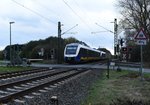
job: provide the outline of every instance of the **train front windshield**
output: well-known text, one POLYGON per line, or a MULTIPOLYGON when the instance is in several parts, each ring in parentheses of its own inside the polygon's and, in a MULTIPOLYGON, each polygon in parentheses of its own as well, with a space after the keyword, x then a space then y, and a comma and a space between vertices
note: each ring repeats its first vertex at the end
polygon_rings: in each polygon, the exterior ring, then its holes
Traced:
POLYGON ((66 54, 76 54, 76 51, 78 46, 67 46, 66 50, 66 54))

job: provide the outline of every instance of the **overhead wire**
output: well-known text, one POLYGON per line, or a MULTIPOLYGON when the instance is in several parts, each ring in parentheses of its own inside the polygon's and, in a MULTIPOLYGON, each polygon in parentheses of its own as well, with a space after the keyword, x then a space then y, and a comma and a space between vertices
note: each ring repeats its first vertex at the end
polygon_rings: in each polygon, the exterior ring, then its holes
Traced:
POLYGON ((95 23, 96 25, 102 28, 111 33, 115 33, 114 32, 102 26, 97 23, 95 23))
POLYGON ((44 19, 49 21, 54 24, 56 25, 58 24, 48 18, 37 12, 29 8, 18 2, 14 0, 12 0, 13 2, 22 7, 26 9, 35 14, 44 19))
MULTIPOLYGON (((85 10, 83 8, 81 12, 85 14, 83 15, 87 15, 89 16, 85 16, 88 17, 88 18, 89 21, 93 21, 90 14, 90 17, 85 10)), ((102 28, 108 31, 99 31, 100 32, 107 32, 110 31, 108 32, 114 33, 110 30, 109 30, 102 26, 99 26, 102 28)), ((79 9, 80 7, 78 3, 77 0, 73 0, 73 1, 78 7, 79 9)), ((93 32, 90 33, 93 34, 94 30, 93 32)), ((101 18, 101 20, 102 20, 102 19, 101 18)), ((97 24, 97 23, 96 22, 96 24, 97 24)), ((99 24, 98 23, 98 25, 99 25, 99 24)), ((96 33, 96 32, 95 31, 95 33, 96 33)))
POLYGON ((62 0, 67 7, 80 19, 91 31, 91 27, 82 19, 72 7, 64 0, 62 0))
MULTIPOLYGON (((20 3, 14 0, 12 0, 13 2, 22 7, 35 14, 44 19, 49 21, 54 24, 57 25, 57 23, 44 16, 36 11, 27 7, 20 3)), ((91 31, 91 27, 82 19, 70 5, 64 0, 62 0, 69 9, 82 21, 91 31)))
MULTIPOLYGON (((65 0, 62 1, 71 9, 74 14, 78 16, 83 23, 87 26, 88 26, 89 29, 91 30, 91 29, 87 24, 76 12, 65 0)), ((114 32, 100 25, 100 27, 106 30, 107 31, 100 31, 103 32, 108 32, 112 33, 114 32)), ((73 0, 76 5, 80 8, 79 5, 76 0, 73 0)), ((88 17, 88 18, 91 22, 92 19, 88 17)), ((82 13, 86 14, 87 13, 82 11, 82 13)), ((102 37, 105 39, 108 39, 104 37, 106 36, 104 36, 102 37)), ((98 25, 99 25, 99 24, 98 23, 98 25)), ((103 43, 103 40, 102 41, 103 43)))
POLYGON ((62 33, 61 35, 65 34, 74 28, 78 26, 78 24, 76 24, 76 25, 62 33))
MULTIPOLYGON (((92 16, 87 16, 88 15, 86 11, 87 10, 82 9, 81 13, 82 12, 85 16, 86 15, 86 19, 87 17, 88 21, 92 22, 93 21, 91 17, 92 16)), ((109 32, 107 31, 100 31, 96 32, 92 30, 91 29, 91 34, 94 34, 104 32, 109 32)), ((78 5, 79 10, 81 8, 78 2, 76 1, 78 0, 73 0, 73 1, 76 5, 77 7, 78 5)), ((104 37, 106 36, 102 36, 106 41, 108 39, 104 37)), ((104 43, 104 40, 101 40, 102 43, 104 43)))
POLYGON ((97 23, 95 23, 96 25, 102 28, 108 32, 111 33, 115 34, 114 33, 113 31, 108 29, 101 25, 97 23))
POLYGON ((80 7, 81 8, 79 4, 76 0, 73 0, 73 1, 80 10, 86 17, 88 20, 88 21, 92 22, 92 20, 90 16, 86 16, 88 15, 86 11, 83 9, 81 11, 80 7))
MULTIPOLYGON (((90 28, 88 25, 76 12, 75 10, 71 8, 71 7, 68 3, 63 0, 66 5, 73 11, 71 12, 75 12, 74 14, 78 16, 83 23, 87 26, 88 26, 88 27, 90 30, 91 32, 92 30, 91 26, 90 28)), ((80 7, 76 0, 73 0, 74 2, 78 7, 79 9, 80 7)), ((80 11, 85 15, 86 15, 86 11, 80 11)), ((88 20, 91 21, 92 20, 88 15, 88 20)), ((102 37, 105 39, 108 39, 104 37, 106 36, 104 36, 102 37)), ((102 43, 105 43, 103 41, 102 39, 102 43)), ((105 32, 106 32, 106 31, 102 31, 105 32)), ((107 31, 107 32, 108 32, 109 31, 107 31)))
POLYGON ((55 16, 60 17, 60 15, 53 10, 49 8, 48 8, 42 3, 36 0, 36 1, 33 2, 36 3, 41 7, 48 11, 49 11, 55 15, 55 16))
MULTIPOLYGON (((13 2, 22 7, 37 15, 41 17, 41 18, 45 18, 44 19, 49 21, 54 24, 56 25, 58 24, 48 18, 44 16, 36 11, 27 7, 20 3, 14 0, 12 0, 13 2)), ((64 0, 62 0, 69 9, 82 21, 90 30, 92 30, 90 26, 85 22, 73 8, 64 0)), ((75 1, 74 1, 78 7, 79 7, 78 3, 75 1)), ((100 26, 103 28, 105 27, 100 26)), ((48 10, 47 7, 46 9, 48 10)), ((43 6, 42 5, 42 7, 43 7, 43 6)), ((105 28, 105 30, 106 30, 106 29, 105 28)), ((108 30, 107 29, 107 31, 108 31, 108 30)), ((109 29, 109 31, 110 31, 110 30, 109 29)))

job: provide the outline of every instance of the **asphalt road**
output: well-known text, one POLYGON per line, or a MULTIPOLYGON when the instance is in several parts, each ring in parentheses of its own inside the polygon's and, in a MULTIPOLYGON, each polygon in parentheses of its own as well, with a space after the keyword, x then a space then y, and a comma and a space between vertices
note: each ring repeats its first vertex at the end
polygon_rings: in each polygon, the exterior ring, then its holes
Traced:
MULTIPOLYGON (((57 68, 90 68, 103 69, 107 69, 107 65, 106 64, 96 63, 82 64, 75 64, 77 65, 73 64, 75 65, 65 64, 45 64, 33 63, 29 66, 38 67, 42 67, 57 68)), ((140 71, 140 68, 134 67, 124 66, 120 66, 121 69, 124 70, 139 71, 140 71)), ((10 61, 0 61, 0 66, 6 66, 6 64, 10 61)), ((142 71, 146 73, 150 73, 150 68, 143 68, 142 71)), ((111 71, 112 70, 115 70, 119 67, 117 66, 110 66, 111 71)), ((28 65, 24 65, 22 66, 26 66, 28 65)))
MULTIPOLYGON (((90 68, 103 69, 107 69, 107 65, 105 64, 79 64, 75 65, 74 63, 74 65, 66 64, 41 64, 33 63, 29 66, 38 67, 42 67, 57 68, 90 68)), ((136 71, 140 71, 140 68, 130 67, 124 67, 120 66, 121 69, 124 70, 136 71)), ((150 73, 150 69, 147 68, 143 68, 142 71, 146 73, 150 73)), ((117 70, 118 66, 110 66, 109 68, 112 70, 117 70)))

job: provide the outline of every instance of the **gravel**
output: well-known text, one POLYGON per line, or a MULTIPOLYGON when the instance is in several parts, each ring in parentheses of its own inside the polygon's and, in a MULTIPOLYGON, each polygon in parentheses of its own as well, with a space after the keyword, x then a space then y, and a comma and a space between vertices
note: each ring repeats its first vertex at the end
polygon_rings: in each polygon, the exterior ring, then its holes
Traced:
MULTIPOLYGON (((15 102, 13 101, 8 103, 7 105, 57 105, 57 104, 55 104, 51 101, 51 97, 53 96, 57 96, 58 102, 58 104, 59 105, 80 105, 85 99, 88 94, 88 91, 93 82, 97 80, 101 76, 102 72, 102 70, 100 70, 92 69, 91 71, 83 74, 79 76, 77 76, 69 80, 67 80, 59 84, 54 85, 51 89, 47 90, 47 92, 41 92, 37 91, 34 93, 40 93, 40 95, 36 95, 30 94, 27 96, 33 96, 29 98, 22 98, 24 97, 18 99, 22 101, 19 102, 15 102)), ((50 88, 50 87, 51 86, 47 87, 50 88)), ((40 89, 43 90, 45 89, 40 89)))

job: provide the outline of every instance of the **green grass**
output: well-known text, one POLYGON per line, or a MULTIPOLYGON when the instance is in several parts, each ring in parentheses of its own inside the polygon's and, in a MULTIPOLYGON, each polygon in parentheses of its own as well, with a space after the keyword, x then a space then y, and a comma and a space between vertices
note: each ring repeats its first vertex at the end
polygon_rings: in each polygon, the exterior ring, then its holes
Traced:
POLYGON ((0 73, 9 72, 19 71, 23 70, 27 70, 31 69, 31 67, 27 67, 15 66, 6 67, 0 66, 0 73))
POLYGON ((146 73, 144 73, 144 77, 146 78, 150 78, 150 74, 146 73))
MULTIPOLYGON (((129 98, 127 99, 136 100, 150 101, 149 99, 150 95, 150 81, 141 81, 140 78, 136 72, 128 71, 117 72, 115 71, 110 71, 110 77, 108 80, 105 75, 106 73, 106 72, 104 73, 102 78, 101 78, 95 83, 93 85, 90 89, 89 92, 89 94, 86 100, 81 104, 84 105, 108 105, 112 104, 112 100, 115 101, 118 99, 124 99, 122 100, 129 98)), ((150 74, 146 74, 144 75, 146 78, 150 78, 150 74)))

